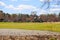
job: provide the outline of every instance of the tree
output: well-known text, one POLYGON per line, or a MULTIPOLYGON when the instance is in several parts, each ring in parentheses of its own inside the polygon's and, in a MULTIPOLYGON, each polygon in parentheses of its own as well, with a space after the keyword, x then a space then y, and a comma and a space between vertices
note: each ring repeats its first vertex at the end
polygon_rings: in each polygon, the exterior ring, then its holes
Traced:
POLYGON ((4 22, 8 22, 7 21, 9 22, 13 20, 11 20, 11 15, 8 13, 5 14, 4 22))
POLYGON ((38 16, 36 14, 38 13, 36 11, 32 11, 30 16, 30 20, 31 22, 35 22, 38 16))
POLYGON ((50 22, 57 22, 58 20, 58 16, 57 18, 56 14, 48 14, 47 17, 48 17, 47 21, 50 22))
POLYGON ((46 14, 42 14, 41 13, 40 18, 43 22, 47 22, 47 15, 46 14))
POLYGON ((15 14, 12 14, 11 18, 13 22, 17 22, 19 20, 17 18, 19 17, 15 14))
POLYGON ((58 19, 60 22, 60 14, 59 12, 58 19))
POLYGON ((0 10, 0 22, 4 20, 5 13, 4 12, 0 10))

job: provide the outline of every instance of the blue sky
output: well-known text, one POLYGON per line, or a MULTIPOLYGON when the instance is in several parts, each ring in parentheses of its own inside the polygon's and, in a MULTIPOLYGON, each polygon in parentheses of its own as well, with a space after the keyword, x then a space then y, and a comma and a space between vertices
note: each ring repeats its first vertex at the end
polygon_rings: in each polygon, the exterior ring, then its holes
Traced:
POLYGON ((0 0, 0 10, 2 10, 6 13, 10 13, 10 14, 14 13, 18 13, 29 14, 32 12, 30 11, 37 11, 38 16, 40 14, 52 13, 56 13, 60 12, 60 1, 58 0, 49 0, 50 4, 50 6, 47 10, 47 6, 48 6, 46 2, 46 4, 44 3, 48 0, 0 0), (43 7, 41 6, 44 5, 43 7))

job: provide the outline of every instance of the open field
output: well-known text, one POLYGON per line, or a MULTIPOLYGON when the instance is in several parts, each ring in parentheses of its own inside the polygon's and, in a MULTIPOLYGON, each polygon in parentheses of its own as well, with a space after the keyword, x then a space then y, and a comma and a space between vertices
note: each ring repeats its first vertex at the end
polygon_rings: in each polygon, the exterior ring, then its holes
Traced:
POLYGON ((5 29, 3 28, 8 29, 14 29, 12 28, 17 29, 23 29, 36 30, 42 30, 55 31, 60 32, 60 22, 52 22, 48 23, 50 22, 42 23, 20 23, 8 22, 0 22, 0 30, 1 28, 5 29))

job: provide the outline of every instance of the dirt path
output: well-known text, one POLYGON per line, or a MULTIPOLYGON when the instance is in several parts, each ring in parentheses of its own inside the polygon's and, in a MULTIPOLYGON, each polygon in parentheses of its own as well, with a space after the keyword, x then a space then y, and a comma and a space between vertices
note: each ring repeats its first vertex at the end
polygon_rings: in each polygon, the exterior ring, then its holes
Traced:
POLYGON ((21 36, 28 35, 60 35, 60 33, 48 31, 44 31, 36 30, 28 30, 16 29, 0 29, 0 35, 23 35, 21 36))

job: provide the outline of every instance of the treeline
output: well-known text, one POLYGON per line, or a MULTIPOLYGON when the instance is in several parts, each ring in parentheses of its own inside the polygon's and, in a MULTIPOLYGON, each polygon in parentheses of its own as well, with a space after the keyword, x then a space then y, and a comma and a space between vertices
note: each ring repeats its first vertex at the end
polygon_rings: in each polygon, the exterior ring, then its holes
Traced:
POLYGON ((60 12, 58 15, 54 14, 41 14, 40 16, 36 15, 36 12, 31 12, 31 15, 25 14, 14 14, 4 13, 4 12, 0 10, 0 22, 60 22, 60 12))

